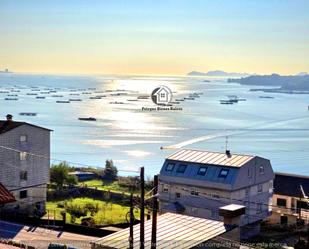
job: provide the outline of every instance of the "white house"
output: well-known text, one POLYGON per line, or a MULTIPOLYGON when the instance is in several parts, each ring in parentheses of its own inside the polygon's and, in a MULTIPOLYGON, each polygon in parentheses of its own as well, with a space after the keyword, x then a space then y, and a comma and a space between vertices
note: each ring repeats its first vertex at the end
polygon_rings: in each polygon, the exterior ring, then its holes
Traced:
POLYGON ((269 217, 271 213, 274 174, 269 160, 257 156, 232 154, 228 151, 224 153, 187 149, 182 149, 166 158, 159 175, 159 200, 161 212, 176 212, 198 217, 223 221, 219 214, 219 208, 224 205, 232 204, 244 205, 246 208, 246 213, 241 218, 241 225, 251 224, 269 217))
POLYGON ((169 101, 170 96, 169 98, 170 93, 165 87, 161 87, 154 95, 156 96, 157 100, 157 104, 167 104, 169 101))
POLYGON ((11 211, 33 213, 43 213, 45 210, 46 195, 47 183, 49 182, 50 152, 50 134, 51 130, 24 122, 16 122, 9 118, 5 121, 0 121, 0 181, 6 189, 12 193, 16 201, 2 206, 2 211, 11 211))

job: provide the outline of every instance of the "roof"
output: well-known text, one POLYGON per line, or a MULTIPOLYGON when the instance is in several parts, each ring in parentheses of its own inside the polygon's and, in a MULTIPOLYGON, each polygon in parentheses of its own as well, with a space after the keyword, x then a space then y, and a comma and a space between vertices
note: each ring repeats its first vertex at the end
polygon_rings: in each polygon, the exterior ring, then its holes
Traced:
POLYGON ((0 204, 4 204, 12 202, 16 201, 15 200, 14 196, 0 183, 0 204))
POLYGON ((39 126, 25 122, 21 122, 15 121, 10 122, 10 124, 6 127, 4 129, 2 128, 3 126, 6 122, 7 121, 0 120, 0 135, 4 133, 14 129, 20 126, 24 125, 28 125, 38 128, 43 129, 48 131, 52 131, 52 130, 39 126))
POLYGON ((75 171, 73 172, 69 172, 69 175, 94 175, 94 173, 92 172, 87 172, 79 171, 75 171))
POLYGON ((309 176, 306 176, 291 174, 277 172, 275 173, 274 186, 274 194, 284 195, 288 196, 299 197, 301 193, 300 190, 301 185, 306 195, 309 196, 309 176))
MULTIPOLYGON (((228 229, 223 222, 179 214, 170 213, 166 213, 157 217, 157 249, 170 248, 168 249, 179 248, 191 248, 211 239, 226 232, 228 229)), ((96 248, 109 248, 126 249, 129 245, 128 239, 129 235, 129 227, 119 232, 114 233, 96 241, 96 248)), ((145 248, 150 248, 151 240, 152 220, 145 221, 145 248)), ((134 248, 139 248, 140 224, 134 226, 134 248)))
POLYGON ((227 155, 226 153, 214 152, 197 150, 187 149, 183 149, 169 156, 167 159, 172 160, 188 162, 207 164, 226 166, 235 167, 240 167, 242 166, 254 158, 254 156, 248 155, 243 155, 233 154, 227 155))

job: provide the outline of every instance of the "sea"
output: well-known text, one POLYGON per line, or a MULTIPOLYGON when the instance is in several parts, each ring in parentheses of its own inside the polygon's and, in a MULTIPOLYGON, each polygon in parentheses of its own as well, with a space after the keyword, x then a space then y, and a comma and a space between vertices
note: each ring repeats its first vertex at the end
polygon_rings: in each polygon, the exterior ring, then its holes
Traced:
POLYGON ((0 73, 0 116, 3 120, 8 112, 14 116, 14 120, 27 122, 53 130, 51 134, 51 164, 67 161, 71 166, 104 167, 106 159, 112 159, 119 170, 119 175, 137 175, 140 167, 145 167, 145 174, 149 178, 158 173, 167 156, 183 148, 223 152, 227 149, 233 154, 250 154, 270 159, 274 171, 309 175, 309 97, 305 94, 291 94, 269 93, 250 91, 255 86, 247 86, 234 83, 228 83, 226 78, 204 77, 97 75, 93 76, 83 75, 61 75, 0 73), (159 110, 149 95, 159 86, 168 87, 172 93, 173 105, 159 110), (221 104, 220 101, 236 97, 243 100, 233 104, 221 104), (23 112, 37 113, 36 117, 19 115, 23 112), (97 121, 83 121, 78 118, 94 117, 97 121), (67 103, 57 103, 57 101, 66 101, 70 99, 80 100, 67 103))

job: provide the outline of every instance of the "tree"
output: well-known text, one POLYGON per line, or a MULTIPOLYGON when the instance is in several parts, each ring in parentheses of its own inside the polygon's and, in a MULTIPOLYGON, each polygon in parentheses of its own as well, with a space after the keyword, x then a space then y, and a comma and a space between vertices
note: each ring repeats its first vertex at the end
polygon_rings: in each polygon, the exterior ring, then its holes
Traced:
POLYGON ((56 184, 59 189, 63 188, 63 185, 66 184, 76 184, 77 182, 77 180, 75 176, 69 175, 69 171, 70 169, 69 165, 65 162, 61 162, 60 164, 56 165, 52 165, 51 169, 50 170, 50 180, 51 182, 56 184))
POLYGON ((106 162, 105 167, 103 171, 102 176, 103 179, 113 181, 117 179, 118 175, 118 171, 116 167, 116 165, 115 167, 112 160, 106 160, 106 162))

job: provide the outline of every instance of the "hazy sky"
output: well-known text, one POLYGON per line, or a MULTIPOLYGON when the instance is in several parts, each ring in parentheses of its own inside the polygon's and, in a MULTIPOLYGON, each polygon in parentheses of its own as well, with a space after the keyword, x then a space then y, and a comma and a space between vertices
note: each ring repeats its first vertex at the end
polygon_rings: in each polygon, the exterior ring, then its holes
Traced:
POLYGON ((193 70, 207 71, 217 69, 229 71, 267 73, 276 72, 284 74, 292 74, 302 71, 309 71, 309 0, 161 0, 0 0, 0 69, 6 68, 20 72, 75 73, 93 73, 106 74, 110 73, 131 74, 176 74, 181 75, 193 70))

